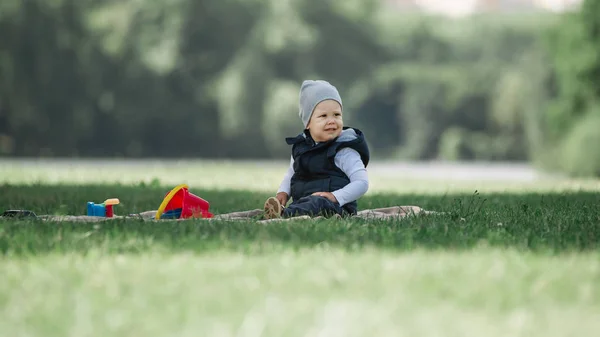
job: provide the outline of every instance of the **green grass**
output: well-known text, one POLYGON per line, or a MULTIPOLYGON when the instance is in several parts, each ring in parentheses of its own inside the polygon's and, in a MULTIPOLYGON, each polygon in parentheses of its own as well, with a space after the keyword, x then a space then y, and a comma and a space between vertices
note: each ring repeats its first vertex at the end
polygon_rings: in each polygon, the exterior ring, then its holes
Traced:
MULTIPOLYGON (((324 243, 344 249, 354 249, 369 246, 397 250, 410 250, 416 248, 449 249, 471 248, 483 244, 529 250, 558 252, 569 250, 579 251, 597 249, 600 236, 600 195, 596 193, 581 192, 572 194, 545 195, 535 194, 444 195, 431 196, 377 194, 363 198, 359 204, 360 209, 412 204, 450 214, 388 221, 355 219, 343 221, 330 220, 300 221, 262 225, 252 222, 209 222, 200 220, 156 222, 144 222, 136 220, 115 220, 103 223, 82 223, 3 220, 0 230, 0 252, 22 255, 56 252, 79 252, 97 248, 107 253, 135 252, 144 251, 159 246, 171 251, 188 250, 200 252, 217 249, 244 251, 263 245, 290 248, 310 247, 324 243)), ((5 186, 1 187, 2 195, 1 204, 13 208, 28 208, 39 214, 84 215, 86 200, 103 200, 110 197, 118 197, 124 202, 115 209, 119 215, 157 209, 168 188, 129 186, 5 186)), ((269 193, 230 191, 203 191, 202 196, 212 203, 211 210, 217 214, 259 208, 269 193)))
POLYGON ((369 250, 351 253, 323 248, 254 255, 217 251, 200 255, 189 253, 170 254, 161 250, 141 255, 107 255, 97 252, 44 255, 34 259, 4 259, 0 265, 0 324, 4 336, 488 336, 594 336, 600 328, 600 294, 598 290, 600 263, 597 254, 581 254, 556 257, 542 256, 508 250, 477 249, 467 253, 416 251, 400 255, 378 250, 369 250))
MULTIPOLYGON (((450 214, 389 221, 363 220, 309 220, 279 223, 183 221, 147 222, 126 219, 99 223, 44 222, 33 220, 0 220, 0 336, 398 336, 595 336, 600 329, 600 195, 594 187, 581 190, 579 183, 563 180, 554 183, 567 188, 549 189, 546 181, 531 189, 529 184, 499 190, 499 182, 480 183, 476 194, 469 184, 429 182, 439 193, 408 192, 399 187, 374 188, 359 203, 360 209, 400 205, 416 205, 450 214)), ((149 181, 103 183, 55 166, 46 174, 41 165, 29 172, 36 176, 51 175, 57 179, 32 183, 3 175, 0 184, 0 210, 15 208, 34 210, 37 214, 84 215, 86 202, 119 197, 118 215, 157 209, 165 193, 178 182, 172 177, 213 176, 211 184, 190 184, 191 190, 211 202, 211 211, 218 213, 259 208, 272 192, 251 183, 278 180, 280 167, 243 173, 239 165, 211 165, 157 171, 149 181), (228 189, 227 177, 237 174, 237 181, 251 181, 246 189, 228 189)), ((153 170, 137 170, 141 176, 153 170)), ((10 171, 0 165, 0 173, 10 171)), ((121 177, 134 173, 123 171, 121 177)))

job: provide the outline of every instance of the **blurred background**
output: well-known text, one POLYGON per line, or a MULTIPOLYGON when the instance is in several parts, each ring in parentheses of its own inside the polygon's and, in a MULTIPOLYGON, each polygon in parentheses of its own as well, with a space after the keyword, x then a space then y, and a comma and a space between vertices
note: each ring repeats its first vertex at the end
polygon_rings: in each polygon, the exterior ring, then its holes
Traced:
POLYGON ((0 5, 0 156, 6 158, 183 158, 286 159, 290 151, 283 138, 300 133, 302 125, 297 114, 298 89, 303 79, 326 79, 338 87, 345 102, 345 124, 364 130, 376 160, 509 162, 526 163, 543 169, 578 176, 600 176, 600 63, 600 0, 162 0, 1 0, 0 5))

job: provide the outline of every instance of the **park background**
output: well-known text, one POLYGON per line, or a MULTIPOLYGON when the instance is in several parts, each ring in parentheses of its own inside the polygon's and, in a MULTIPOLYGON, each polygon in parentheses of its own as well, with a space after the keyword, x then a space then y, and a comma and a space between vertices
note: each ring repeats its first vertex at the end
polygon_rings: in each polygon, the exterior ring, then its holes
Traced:
POLYGON ((323 78, 338 86, 344 101, 346 124, 365 131, 375 160, 411 162, 472 162, 525 164, 543 172, 582 177, 600 176, 600 152, 595 148, 600 142, 600 82, 600 1, 535 0, 354 0, 334 1, 312 0, 180 0, 163 1, 55 0, 4 0, 0 6, 0 156, 5 158, 130 159, 150 158, 162 160, 205 159, 284 160, 290 155, 284 137, 296 135, 302 127, 297 114, 298 89, 303 79, 323 78))

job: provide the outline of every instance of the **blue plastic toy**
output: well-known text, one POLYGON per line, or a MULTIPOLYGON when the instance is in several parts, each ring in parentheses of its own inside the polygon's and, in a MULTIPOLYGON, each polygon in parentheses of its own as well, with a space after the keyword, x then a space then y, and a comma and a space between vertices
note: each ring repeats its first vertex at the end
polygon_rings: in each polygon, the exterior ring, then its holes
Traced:
POLYGON ((109 217, 113 217, 114 213, 113 206, 120 203, 118 199, 114 198, 112 199, 108 199, 101 204, 97 204, 93 202, 87 202, 87 216, 109 217))

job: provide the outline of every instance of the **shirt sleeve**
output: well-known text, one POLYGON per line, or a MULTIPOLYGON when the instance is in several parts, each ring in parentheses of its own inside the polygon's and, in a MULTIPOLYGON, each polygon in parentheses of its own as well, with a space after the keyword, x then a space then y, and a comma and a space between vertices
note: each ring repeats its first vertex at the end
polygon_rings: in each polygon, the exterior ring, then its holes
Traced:
POLYGON ((281 192, 285 192, 289 197, 291 193, 291 179, 294 173, 293 164, 294 163, 293 156, 290 156, 290 164, 288 170, 287 170, 277 192, 277 193, 281 192))
POLYGON ((369 186, 369 181, 367 171, 360 157, 360 155, 356 150, 349 148, 344 148, 337 153, 334 159, 335 165, 341 169, 350 179, 350 183, 341 189, 332 192, 341 206, 358 199, 364 195, 367 191, 369 186))

